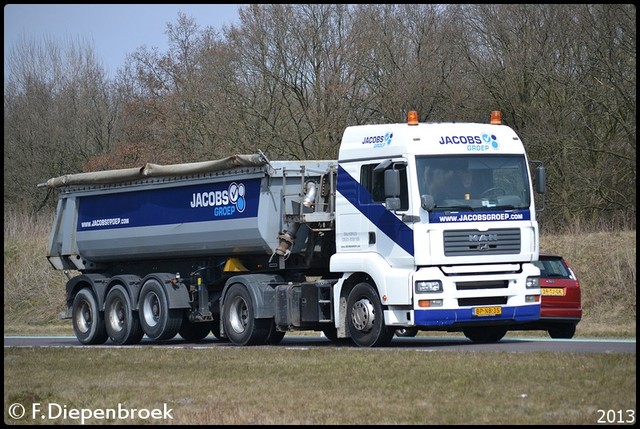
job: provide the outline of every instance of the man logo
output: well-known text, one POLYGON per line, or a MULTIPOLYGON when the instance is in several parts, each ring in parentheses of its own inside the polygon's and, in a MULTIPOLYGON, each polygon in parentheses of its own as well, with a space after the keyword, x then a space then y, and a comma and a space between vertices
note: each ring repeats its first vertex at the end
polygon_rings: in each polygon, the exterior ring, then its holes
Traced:
POLYGON ((496 234, 470 234, 468 237, 468 241, 471 242, 479 242, 481 243, 493 241, 498 241, 498 235, 496 234))

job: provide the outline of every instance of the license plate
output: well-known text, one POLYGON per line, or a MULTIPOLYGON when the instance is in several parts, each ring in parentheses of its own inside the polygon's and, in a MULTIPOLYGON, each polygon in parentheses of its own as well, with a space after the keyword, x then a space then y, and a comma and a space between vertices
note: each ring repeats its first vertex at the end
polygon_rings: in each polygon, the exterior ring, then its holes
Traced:
POLYGON ((564 296, 566 291, 562 288, 541 288, 541 291, 542 295, 551 296, 564 296))
POLYGON ((495 306, 493 307, 475 307, 473 310, 473 315, 476 316, 490 316, 501 315, 502 311, 500 310, 502 310, 500 306, 495 306))

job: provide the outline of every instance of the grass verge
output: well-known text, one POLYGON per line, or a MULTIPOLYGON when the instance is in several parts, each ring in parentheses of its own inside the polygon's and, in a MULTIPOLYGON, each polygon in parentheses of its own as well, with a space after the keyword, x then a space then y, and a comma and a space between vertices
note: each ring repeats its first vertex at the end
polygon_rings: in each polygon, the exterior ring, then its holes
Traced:
POLYGON ((170 418, 152 419, 146 414, 128 415, 124 418, 89 418, 84 423, 99 424, 131 424, 150 423, 173 424, 551 424, 598 424, 599 410, 636 410, 636 354, 581 354, 559 353, 455 352, 429 353, 408 350, 335 348, 319 349, 273 347, 226 347, 219 349, 171 349, 163 350, 138 348, 94 349, 61 348, 41 349, 4 348, 4 381, 5 423, 34 424, 77 424, 81 419, 58 415, 42 417, 47 410, 118 409, 172 410, 170 418), (19 403, 28 411, 23 419, 13 420, 7 413, 10 404, 19 403), (33 409, 44 410, 34 415, 33 409))

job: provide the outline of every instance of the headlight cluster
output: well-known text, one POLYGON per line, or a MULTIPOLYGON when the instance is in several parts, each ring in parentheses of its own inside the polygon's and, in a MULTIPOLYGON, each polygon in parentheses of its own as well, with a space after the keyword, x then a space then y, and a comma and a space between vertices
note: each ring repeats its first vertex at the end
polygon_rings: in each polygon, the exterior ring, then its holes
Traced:
POLYGON ((415 293, 429 293, 442 292, 443 290, 441 281, 437 280, 421 280, 415 282, 415 293))
POLYGON ((539 277, 527 277, 526 282, 526 288, 529 289, 535 288, 539 288, 539 277))

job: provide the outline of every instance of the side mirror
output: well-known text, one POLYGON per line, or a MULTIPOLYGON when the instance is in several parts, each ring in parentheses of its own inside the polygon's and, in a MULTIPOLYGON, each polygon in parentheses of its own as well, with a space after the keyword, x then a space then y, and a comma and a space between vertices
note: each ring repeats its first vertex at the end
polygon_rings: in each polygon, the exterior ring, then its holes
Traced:
POLYGON ((546 168, 541 165, 536 168, 536 192, 542 194, 546 193, 546 168))
POLYGON ((429 211, 433 209, 435 206, 435 202, 433 196, 429 194, 423 194, 425 195, 421 195, 421 206, 425 211, 429 211))
POLYGON ((392 169, 388 169, 384 171, 385 204, 387 210, 398 210, 401 208, 400 193, 400 174, 398 170, 392 169))
POLYGON ((385 197, 400 197, 400 174, 398 170, 392 169, 387 169, 384 173, 384 185, 385 197))

